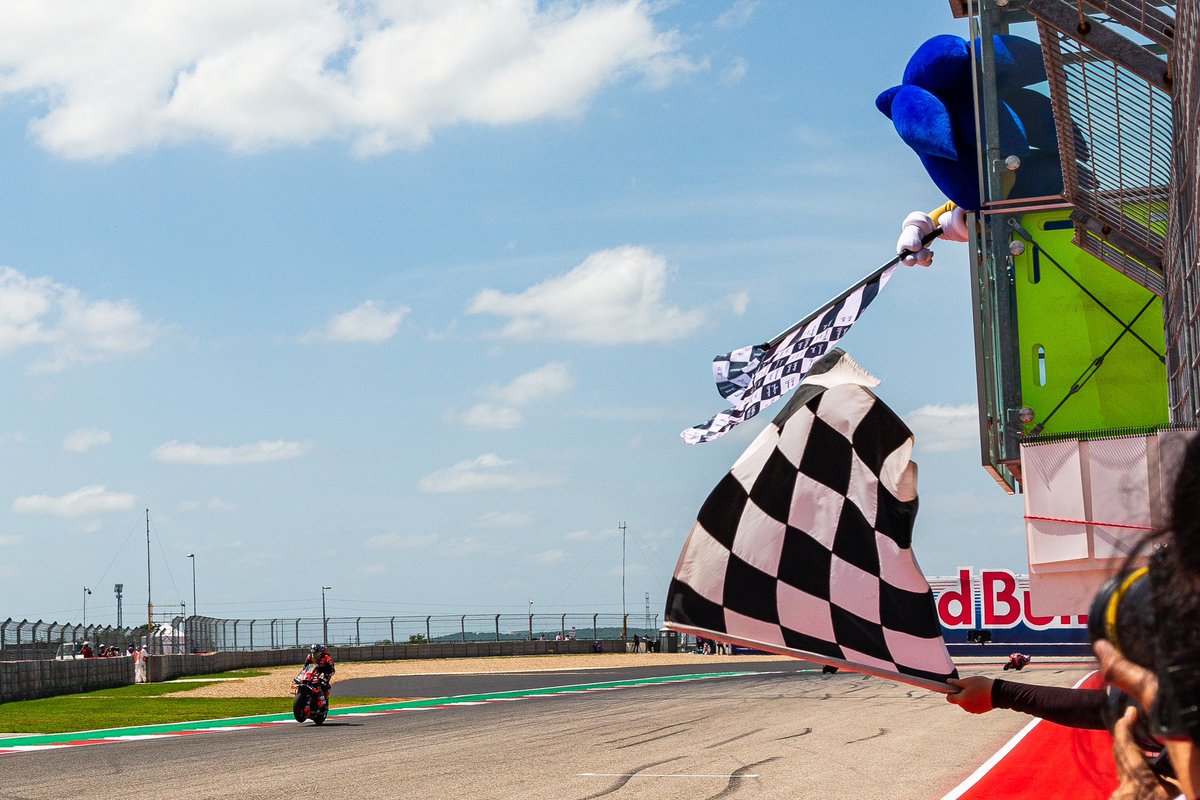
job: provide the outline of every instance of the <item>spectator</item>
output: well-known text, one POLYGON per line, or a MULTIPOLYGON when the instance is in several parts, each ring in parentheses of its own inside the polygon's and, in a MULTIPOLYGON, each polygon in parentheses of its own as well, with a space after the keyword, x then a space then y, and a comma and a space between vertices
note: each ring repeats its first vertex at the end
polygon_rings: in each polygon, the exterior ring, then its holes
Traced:
POLYGON ((84 641, 80 653, 81 656, 86 659, 95 657, 95 653, 92 648, 89 641, 84 641))
POLYGON ((148 682, 146 663, 147 651, 142 645, 138 645, 135 650, 134 655, 134 677, 135 683, 143 683, 148 682))

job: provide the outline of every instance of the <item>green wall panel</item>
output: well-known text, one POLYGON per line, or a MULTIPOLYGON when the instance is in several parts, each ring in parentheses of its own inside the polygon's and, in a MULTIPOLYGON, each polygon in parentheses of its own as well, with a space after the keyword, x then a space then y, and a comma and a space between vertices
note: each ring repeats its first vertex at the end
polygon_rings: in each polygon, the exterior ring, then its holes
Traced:
POLYGON ((1064 269, 1125 323, 1133 320, 1152 297, 1153 301, 1130 328, 1159 354, 1166 352, 1161 299, 1071 243, 1073 232, 1068 210, 1026 214, 1019 222, 1042 250, 1028 245, 1024 253, 1013 258, 1018 322, 1022 402, 1035 411, 1034 422, 1026 426, 1027 432, 1044 422, 1043 434, 1167 424, 1169 411, 1166 369, 1157 354, 1128 332, 1108 353, 1094 375, 1072 396, 1070 389, 1121 334, 1122 325, 1064 274, 1064 269), (1045 418, 1066 398, 1047 423, 1045 418))

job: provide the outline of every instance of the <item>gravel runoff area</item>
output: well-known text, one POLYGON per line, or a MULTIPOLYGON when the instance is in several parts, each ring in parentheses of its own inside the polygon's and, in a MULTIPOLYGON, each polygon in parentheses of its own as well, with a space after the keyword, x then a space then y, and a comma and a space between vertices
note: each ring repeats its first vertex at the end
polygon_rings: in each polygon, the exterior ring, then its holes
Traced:
MULTIPOLYGON (((378 662, 345 662, 337 664, 334 684, 341 680, 409 675, 494 673, 617 668, 686 664, 708 667, 714 664, 729 664, 731 669, 748 662, 778 661, 795 662, 792 658, 781 656, 732 656, 655 653, 624 654, 620 653, 590 654, 430 659, 378 662)), ((236 680, 227 680, 185 691, 172 693, 170 697, 290 697, 292 687, 292 679, 300 669, 298 665, 267 668, 268 674, 236 680)))

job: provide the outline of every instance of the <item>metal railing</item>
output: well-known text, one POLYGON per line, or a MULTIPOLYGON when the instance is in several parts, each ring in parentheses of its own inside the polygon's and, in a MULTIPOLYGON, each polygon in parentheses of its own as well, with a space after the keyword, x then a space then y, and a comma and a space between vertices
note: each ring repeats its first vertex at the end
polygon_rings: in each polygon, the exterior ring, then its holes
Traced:
POLYGON ((145 626, 135 628, 9 619, 0 623, 0 660, 46 660, 75 652, 84 640, 94 646, 115 646, 123 653, 129 644, 143 645, 153 653, 169 653, 262 650, 304 647, 321 641, 330 646, 549 639, 613 639, 657 636, 659 615, 629 614, 538 613, 534 614, 473 614, 335 617, 321 618, 224 619, 199 616, 175 617, 166 625, 155 625, 148 635, 145 626))
POLYGON ((191 652, 279 649, 297 647, 323 642, 329 646, 357 646, 390 644, 553 639, 612 639, 657 636, 659 615, 629 614, 589 614, 569 613, 371 616, 314 618, 228 619, 194 616, 174 621, 175 630, 183 630, 191 652))
POLYGON ((23 620, 17 621, 9 618, 0 624, 0 661, 54 659, 62 646, 87 641, 94 645, 115 646, 123 650, 127 645, 143 643, 137 635, 139 629, 109 626, 23 620))

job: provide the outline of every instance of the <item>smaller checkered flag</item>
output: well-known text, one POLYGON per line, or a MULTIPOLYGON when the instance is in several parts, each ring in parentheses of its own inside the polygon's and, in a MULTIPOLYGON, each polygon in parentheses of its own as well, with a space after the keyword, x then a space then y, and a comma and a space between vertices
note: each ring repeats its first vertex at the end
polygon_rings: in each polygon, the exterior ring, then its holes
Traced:
POLYGON ((910 549, 916 509, 916 464, 910 459, 914 438, 904 422, 869 390, 879 383, 836 347, 814 365, 786 406, 755 440, 708 497, 685 544, 669 589, 665 617, 668 628, 896 680, 929 689, 948 691, 945 679, 958 676, 943 641, 931 590, 910 549))
MULTIPOLYGON (((704 423, 682 431, 680 437, 688 444, 708 442, 721 436, 739 424, 752 418, 796 387, 810 370, 848 331, 888 282, 896 267, 909 251, 903 251, 822 307, 767 343, 742 347, 713 359, 712 371, 719 393, 735 404, 704 423)), ((922 238, 922 247, 942 234, 940 226, 922 238)))

